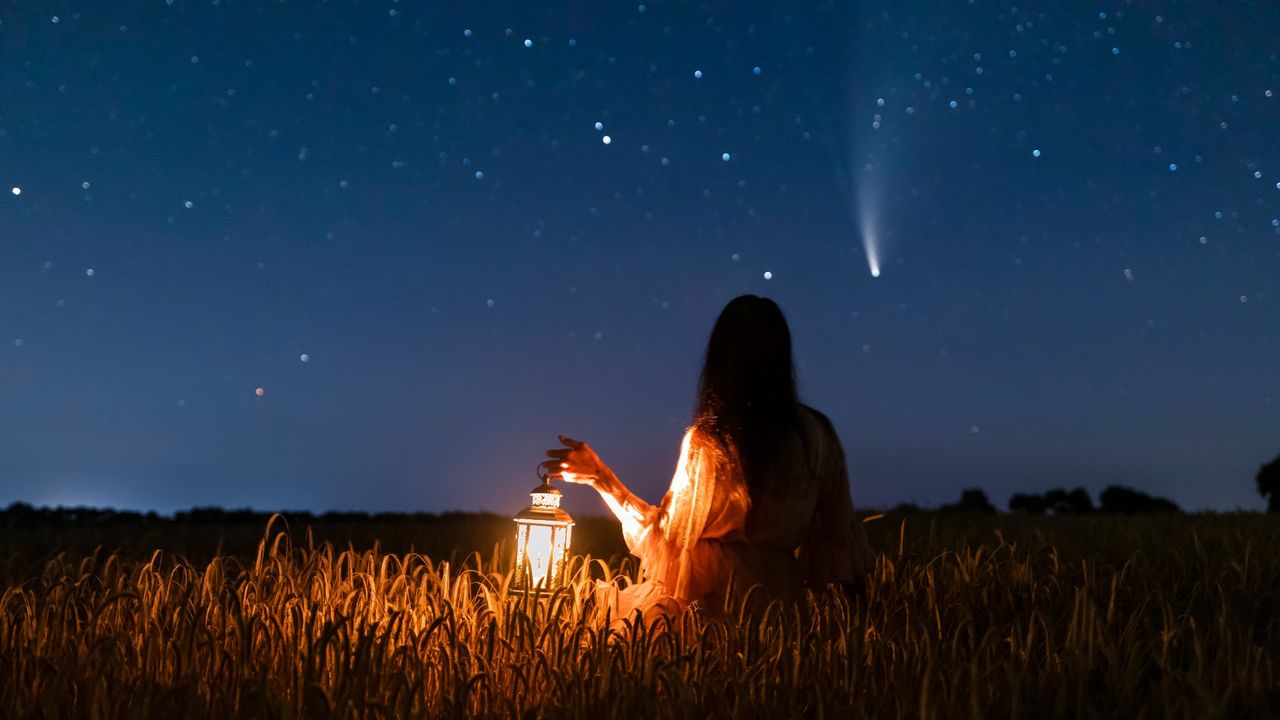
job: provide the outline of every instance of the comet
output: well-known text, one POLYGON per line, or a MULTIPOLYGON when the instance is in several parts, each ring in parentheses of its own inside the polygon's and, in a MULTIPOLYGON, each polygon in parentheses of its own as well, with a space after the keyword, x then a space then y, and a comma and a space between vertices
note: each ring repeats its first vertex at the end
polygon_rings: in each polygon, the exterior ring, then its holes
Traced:
POLYGON ((864 251, 870 274, 873 278, 877 278, 881 275, 880 262, 880 239, 878 231, 879 209, 878 196, 870 182, 859 183, 858 192, 858 222, 864 251))
MULTIPOLYGON (((900 130, 881 132, 881 127, 887 127, 886 87, 893 88, 879 55, 864 55, 865 49, 875 46, 878 36, 858 33, 850 41, 850 57, 860 67, 844 97, 848 122, 846 142, 842 149, 845 162, 836 166, 835 173, 842 194, 847 200, 845 207, 851 222, 848 232, 859 234, 869 274, 873 278, 880 278, 887 245, 896 244, 896 235, 885 230, 893 207, 886 208, 886 193, 892 194, 897 165, 895 155, 900 135, 900 130)), ((865 21, 853 25, 870 30, 877 22, 870 15, 865 21)), ((856 245, 845 251, 856 257, 856 245)))

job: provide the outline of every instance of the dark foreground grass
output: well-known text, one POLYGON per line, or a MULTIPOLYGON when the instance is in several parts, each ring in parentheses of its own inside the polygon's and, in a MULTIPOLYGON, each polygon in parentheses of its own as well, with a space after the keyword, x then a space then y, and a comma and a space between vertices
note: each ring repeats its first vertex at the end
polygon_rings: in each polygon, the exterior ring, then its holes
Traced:
MULTIPOLYGON (((815 595, 800 607, 728 608, 723 616, 689 613, 657 628, 632 626, 615 633, 589 625, 591 577, 629 577, 631 562, 581 559, 572 586, 548 601, 534 603, 507 589, 508 520, 494 516, 451 516, 395 526, 355 522, 318 524, 312 528, 189 526, 62 528, 0 527, 5 556, 0 563, 0 716, 16 718, 249 717, 1039 717, 1264 717, 1280 715, 1280 520, 1254 515, 1044 518, 924 514, 881 518, 866 525, 881 555, 865 596, 851 602, 832 594, 815 595)), ((577 551, 609 558, 622 548, 614 526, 590 520, 579 524, 577 551)))

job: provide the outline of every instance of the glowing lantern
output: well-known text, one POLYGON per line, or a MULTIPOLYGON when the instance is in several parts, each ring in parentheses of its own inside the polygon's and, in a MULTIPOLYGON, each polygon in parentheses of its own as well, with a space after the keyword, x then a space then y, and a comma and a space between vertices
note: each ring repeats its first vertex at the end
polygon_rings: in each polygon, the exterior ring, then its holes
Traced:
POLYGON ((568 560, 573 520, 569 514, 560 508, 562 492, 550 484, 549 479, 540 469, 539 476, 541 484, 530 492, 533 503, 515 516, 516 532, 516 550, 514 588, 524 590, 554 590, 562 584, 568 560))

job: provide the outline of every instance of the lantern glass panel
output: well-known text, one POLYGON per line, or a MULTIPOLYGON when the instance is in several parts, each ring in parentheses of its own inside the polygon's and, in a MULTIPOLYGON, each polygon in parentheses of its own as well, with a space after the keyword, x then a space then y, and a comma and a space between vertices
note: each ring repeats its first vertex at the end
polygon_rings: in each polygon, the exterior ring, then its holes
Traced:
POLYGON ((552 571, 554 552, 557 549, 553 540, 556 533, 554 528, 544 525, 525 524, 522 529, 523 547, 518 549, 518 556, 521 560, 521 579, 530 582, 533 587, 546 586, 548 576, 552 571))

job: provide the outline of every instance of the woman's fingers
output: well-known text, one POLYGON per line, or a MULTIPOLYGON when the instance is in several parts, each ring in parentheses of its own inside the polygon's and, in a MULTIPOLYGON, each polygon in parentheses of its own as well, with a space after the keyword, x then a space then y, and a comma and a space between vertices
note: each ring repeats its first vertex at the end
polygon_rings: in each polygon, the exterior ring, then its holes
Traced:
POLYGON ((556 476, 568 482, 590 484, 595 481, 600 472, 599 460, 585 442, 561 435, 557 437, 566 447, 549 449, 545 452, 549 459, 539 464, 549 475, 556 476))
POLYGON ((575 468, 571 465, 567 468, 563 466, 570 464, 555 460, 547 460, 539 465, 545 469, 549 477, 556 477, 566 482, 585 484, 590 484, 594 482, 596 478, 595 473, 583 472, 581 468, 575 468))
POLYGON ((564 472, 572 471, 581 474, 585 474, 589 472, 589 468, 581 463, 574 462, 566 459, 551 459, 541 462, 540 466, 552 474, 560 474, 564 472))
POLYGON ((567 468, 563 467, 567 464, 561 460, 557 460, 553 459, 542 462, 540 465, 550 475, 562 475, 567 468))

